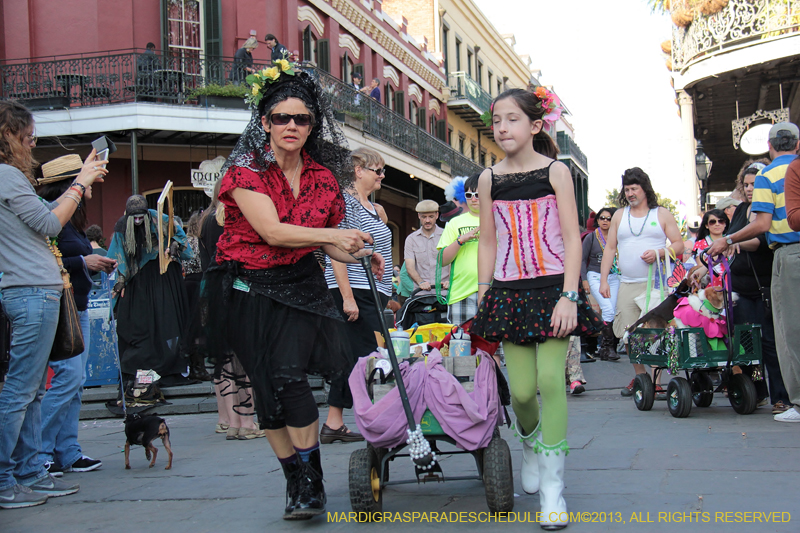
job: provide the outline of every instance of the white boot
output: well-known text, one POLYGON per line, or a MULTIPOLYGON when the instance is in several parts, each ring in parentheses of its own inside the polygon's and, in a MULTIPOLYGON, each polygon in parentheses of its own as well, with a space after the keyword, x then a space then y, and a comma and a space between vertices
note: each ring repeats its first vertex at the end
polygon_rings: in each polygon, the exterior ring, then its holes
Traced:
POLYGON ((520 474, 522 487, 525 492, 529 494, 534 494, 539 491, 540 484, 538 459, 535 449, 535 441, 540 431, 541 423, 538 423, 532 432, 527 435, 523 435, 523 429, 516 420, 514 430, 515 434, 523 444, 522 455, 522 465, 520 474))
POLYGON ((553 446, 547 446, 537 439, 536 446, 540 476, 540 495, 541 517, 540 526, 546 530, 559 530, 567 526, 568 522, 567 506, 563 497, 564 483, 564 470, 565 456, 569 453, 566 439, 553 446))

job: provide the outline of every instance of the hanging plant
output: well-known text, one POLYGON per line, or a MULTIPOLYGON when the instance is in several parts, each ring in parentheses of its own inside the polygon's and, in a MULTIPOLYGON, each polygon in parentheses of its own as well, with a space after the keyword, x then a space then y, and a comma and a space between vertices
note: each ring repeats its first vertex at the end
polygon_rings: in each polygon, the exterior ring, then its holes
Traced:
POLYGON ((661 44, 661 49, 663 53, 667 54, 671 54, 671 47, 672 43, 671 39, 670 39, 663 41, 661 44))
POLYGON ((709 16, 719 12, 725 8, 730 0, 704 0, 699 3, 698 8, 700 12, 704 15, 709 16))
POLYGON ((673 22, 676 26, 684 28, 689 26, 693 20, 694 15, 692 10, 686 7, 679 7, 673 11, 671 17, 673 22))

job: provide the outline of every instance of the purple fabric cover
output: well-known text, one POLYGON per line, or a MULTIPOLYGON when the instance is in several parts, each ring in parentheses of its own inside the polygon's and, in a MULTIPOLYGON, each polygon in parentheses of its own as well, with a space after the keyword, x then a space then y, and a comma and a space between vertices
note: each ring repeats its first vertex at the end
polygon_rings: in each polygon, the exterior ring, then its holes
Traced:
MULTIPOLYGON (((410 366, 407 362, 401 363, 400 369, 415 420, 418 424, 426 409, 431 411, 447 435, 454 439, 458 447, 470 451, 485 448, 491 439, 493 431, 498 421, 500 407, 494 361, 483 351, 479 351, 480 361, 475 376, 474 392, 467 393, 457 379, 444 368, 439 350, 434 350, 428 355, 427 364, 421 360, 410 366)), ((369 443, 376 447, 392 448, 404 443, 407 437, 408 424, 396 386, 374 405, 369 398, 365 376, 368 357, 360 358, 349 378, 349 383, 353 397, 356 425, 369 443)))

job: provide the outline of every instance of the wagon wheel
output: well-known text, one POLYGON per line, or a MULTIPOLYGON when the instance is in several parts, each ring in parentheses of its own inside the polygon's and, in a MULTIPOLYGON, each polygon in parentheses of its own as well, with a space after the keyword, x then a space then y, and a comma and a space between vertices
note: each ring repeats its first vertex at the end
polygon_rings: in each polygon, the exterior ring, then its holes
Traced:
POLYGON ((667 391, 667 399, 669 411, 673 417, 680 418, 687 417, 690 413, 692 405, 692 388, 688 381, 682 377, 675 377, 669 383, 667 391))
POLYGON ((633 399, 638 410, 645 411, 649 411, 653 405, 655 397, 655 390, 653 382, 649 374, 645 373, 643 374, 637 374, 634 381, 633 392, 633 399))
POLYGON ((352 511, 370 513, 382 511, 382 493, 380 475, 380 464, 375 450, 370 447, 356 450, 350 455, 349 472, 349 488, 352 511))
POLYGON ((512 510, 514 505, 513 473, 510 449, 507 443, 496 431, 487 447, 483 451, 483 478, 487 504, 491 512, 508 512, 512 510))
POLYGON ((728 382, 728 397, 731 405, 738 414, 750 414, 757 408, 757 392, 754 384, 749 376, 742 374, 734 374, 728 382))
POLYGON ((691 375, 691 385, 693 396, 693 402, 698 407, 709 407, 713 400, 713 384, 710 378, 706 372, 695 370, 691 375))

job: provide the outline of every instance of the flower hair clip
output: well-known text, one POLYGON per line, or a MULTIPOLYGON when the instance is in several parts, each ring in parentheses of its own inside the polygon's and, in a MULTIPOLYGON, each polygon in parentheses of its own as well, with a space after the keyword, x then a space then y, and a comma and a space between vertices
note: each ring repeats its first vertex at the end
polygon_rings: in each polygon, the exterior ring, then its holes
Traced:
POLYGON ((282 74, 294 76, 297 66, 286 59, 280 59, 273 61, 274 66, 256 72, 247 76, 245 80, 251 88, 250 94, 247 95, 245 99, 252 108, 257 107, 267 87, 279 80, 282 74))
POLYGON ((563 108, 559 99, 555 93, 546 89, 544 86, 538 86, 533 94, 539 99, 542 107, 543 113, 542 119, 548 126, 552 126, 561 116, 563 108))
POLYGON ((489 110, 480 115, 480 118, 485 125, 485 126, 489 128, 493 131, 493 124, 492 119, 494 102, 491 102, 489 110))

